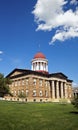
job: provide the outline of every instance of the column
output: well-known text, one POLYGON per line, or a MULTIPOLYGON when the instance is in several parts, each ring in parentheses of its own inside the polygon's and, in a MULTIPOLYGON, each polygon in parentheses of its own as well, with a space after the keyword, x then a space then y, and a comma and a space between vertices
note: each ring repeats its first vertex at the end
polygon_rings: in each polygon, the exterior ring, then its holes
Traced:
POLYGON ((46 70, 48 71, 48 63, 46 66, 46 70))
POLYGON ((43 64, 43 71, 44 69, 45 65, 44 67, 44 61, 43 64))
POLYGON ((36 70, 36 63, 34 63, 34 70, 36 70))
POLYGON ((65 97, 64 96, 63 89, 63 82, 61 82, 61 98, 65 97))
POLYGON ((59 90, 58 81, 56 81, 56 88, 57 100, 59 97, 59 90))
POLYGON ((43 61, 43 69, 45 72, 45 63, 43 61))
POLYGON ((44 71, 46 71, 46 63, 44 63, 44 71))
POLYGON ((36 62, 36 70, 38 70, 38 62, 36 62))
POLYGON ((65 93, 65 97, 66 99, 68 94, 67 93, 67 88, 66 83, 64 83, 64 87, 65 93))
POLYGON ((39 63, 37 61, 37 70, 39 70, 39 63))
POLYGON ((40 61, 39 63, 39 71, 40 69, 40 61))
POLYGON ((41 61, 40 64, 40 70, 43 70, 43 66, 41 61))
POLYGON ((32 67, 34 71, 34 62, 32 65, 33 67, 32 67))
POLYGON ((36 63, 36 71, 37 69, 37 61, 36 63))
POLYGON ((39 69, 39 61, 38 63, 38 71, 39 69))
POLYGON ((55 96, 55 92, 54 85, 54 81, 52 81, 52 97, 54 100, 55 96))

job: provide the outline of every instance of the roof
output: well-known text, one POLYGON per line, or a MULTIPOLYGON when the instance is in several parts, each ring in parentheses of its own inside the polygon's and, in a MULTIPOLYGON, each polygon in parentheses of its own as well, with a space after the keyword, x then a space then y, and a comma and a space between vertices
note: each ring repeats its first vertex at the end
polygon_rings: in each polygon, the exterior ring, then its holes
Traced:
POLYGON ((67 80, 68 82, 72 82, 72 80, 69 80, 67 76, 60 72, 58 73, 51 73, 53 74, 39 72, 25 69, 19 69, 18 68, 14 69, 11 73, 9 73, 6 77, 13 79, 14 78, 21 77, 27 75, 35 75, 43 77, 45 77, 49 78, 54 77, 67 80), (19 73, 14 73, 17 72, 19 73))
POLYGON ((39 52, 35 54, 34 59, 39 58, 41 58, 46 59, 45 55, 41 52, 39 52))
POLYGON ((44 73, 30 70, 24 69, 20 69, 16 68, 5 77, 7 78, 11 78, 11 79, 15 78, 20 77, 31 74, 32 75, 33 74, 39 76, 48 77, 48 74, 44 74, 44 73), (15 74, 13 73, 18 72, 20 73, 15 74), (14 75, 13 76, 13 74, 14 74, 14 75))
POLYGON ((63 79, 67 79, 68 77, 62 73, 60 72, 56 73, 54 73, 50 74, 50 77, 57 77, 62 78, 63 76, 63 79))

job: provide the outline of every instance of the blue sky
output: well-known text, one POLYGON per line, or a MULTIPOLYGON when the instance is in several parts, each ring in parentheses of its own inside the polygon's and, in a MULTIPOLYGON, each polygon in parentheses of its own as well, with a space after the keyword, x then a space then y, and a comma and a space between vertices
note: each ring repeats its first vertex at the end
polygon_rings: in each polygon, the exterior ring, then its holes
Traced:
POLYGON ((45 55, 48 60, 49 71, 50 73, 61 72, 68 76, 68 77, 74 81, 74 84, 78 84, 78 24, 78 1, 74 0, 58 0, 58 2, 55 0, 49 0, 51 1, 45 0, 0 0, 0 73, 3 73, 5 76, 10 73, 13 69, 18 68, 25 69, 31 69, 31 61, 35 54, 39 51, 40 51, 45 55))

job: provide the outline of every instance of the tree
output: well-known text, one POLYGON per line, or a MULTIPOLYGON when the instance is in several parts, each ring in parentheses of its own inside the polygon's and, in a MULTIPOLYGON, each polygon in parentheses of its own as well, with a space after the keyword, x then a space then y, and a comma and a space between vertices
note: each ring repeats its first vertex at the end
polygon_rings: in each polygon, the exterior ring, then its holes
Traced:
POLYGON ((19 92, 21 93, 17 96, 22 99, 23 102, 26 97, 25 93, 19 92))
POLYGON ((77 109, 78 107, 78 97, 77 97, 73 99, 72 103, 77 109))
POLYGON ((10 83, 11 85, 11 80, 8 78, 4 77, 4 75, 0 73, 0 97, 4 97, 5 94, 10 94, 9 85, 10 83))

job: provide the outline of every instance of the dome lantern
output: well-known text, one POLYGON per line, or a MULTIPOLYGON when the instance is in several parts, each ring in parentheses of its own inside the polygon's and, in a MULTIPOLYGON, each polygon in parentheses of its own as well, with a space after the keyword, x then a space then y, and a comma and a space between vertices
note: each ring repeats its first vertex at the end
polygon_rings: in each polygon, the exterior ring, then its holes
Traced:
POLYGON ((48 61, 45 56, 42 52, 39 52, 35 54, 34 57, 31 62, 32 64, 31 69, 34 71, 36 71, 44 73, 48 73, 48 61))

